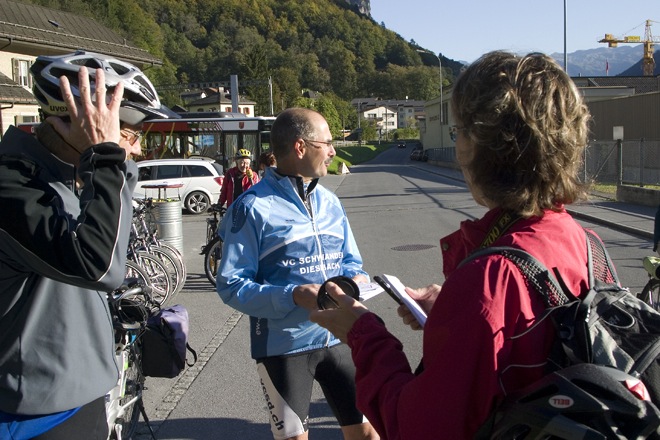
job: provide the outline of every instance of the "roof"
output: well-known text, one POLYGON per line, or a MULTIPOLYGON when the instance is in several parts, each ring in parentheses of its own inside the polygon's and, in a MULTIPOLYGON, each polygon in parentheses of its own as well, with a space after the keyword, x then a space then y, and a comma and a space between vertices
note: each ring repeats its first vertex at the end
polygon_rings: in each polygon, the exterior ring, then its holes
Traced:
POLYGON ((660 91, 660 76, 593 76, 589 77, 571 77, 578 88, 603 87, 624 87, 633 88, 637 94, 660 91))
POLYGON ((0 103, 19 104, 37 104, 37 102, 32 94, 25 88, 21 86, 2 73, 0 71, 0 103))
POLYGON ((142 64, 162 64, 162 61, 145 50, 136 47, 112 30, 104 26, 93 19, 58 10, 11 0, 0 0, 0 39, 6 39, 9 43, 0 45, 3 51, 35 55, 64 53, 81 49, 113 56, 130 62, 142 64), (14 49, 15 45, 20 45, 20 49, 14 49))

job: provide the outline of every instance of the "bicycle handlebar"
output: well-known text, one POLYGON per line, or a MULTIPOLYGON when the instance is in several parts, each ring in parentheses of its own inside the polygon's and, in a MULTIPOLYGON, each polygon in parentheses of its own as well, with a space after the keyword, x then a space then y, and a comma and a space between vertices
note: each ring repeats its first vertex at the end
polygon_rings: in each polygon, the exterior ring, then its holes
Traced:
POLYGON ((213 204, 209 207, 209 211, 219 213, 220 215, 224 215, 225 212, 226 214, 227 208, 224 207, 216 203, 217 204, 213 204))
POLYGON ((132 296, 142 296, 149 300, 151 299, 151 294, 152 290, 150 286, 148 286, 141 284, 135 280, 124 280, 127 281, 118 288, 111 292, 111 297, 112 301, 119 301, 127 297, 132 296))

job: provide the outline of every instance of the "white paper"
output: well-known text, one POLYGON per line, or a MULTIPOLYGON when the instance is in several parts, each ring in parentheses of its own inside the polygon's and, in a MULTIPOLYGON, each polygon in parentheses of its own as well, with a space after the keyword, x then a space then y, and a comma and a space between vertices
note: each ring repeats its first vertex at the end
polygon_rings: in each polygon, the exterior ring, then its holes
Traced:
POLYGON ((423 327, 427 318, 426 314, 419 304, 406 293, 405 287, 397 277, 390 275, 384 274, 380 276, 391 285, 395 293, 403 302, 420 324, 423 327))
POLYGON ((360 289, 360 293, 359 297, 360 301, 365 301, 379 294, 384 292, 383 288, 378 284, 374 282, 369 283, 358 283, 359 289, 360 289))

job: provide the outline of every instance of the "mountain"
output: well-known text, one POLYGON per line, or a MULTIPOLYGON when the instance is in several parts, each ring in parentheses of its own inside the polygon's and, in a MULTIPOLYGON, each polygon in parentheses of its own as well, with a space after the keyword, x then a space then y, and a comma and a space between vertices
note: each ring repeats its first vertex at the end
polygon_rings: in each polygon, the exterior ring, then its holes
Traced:
MULTIPOLYGON (((609 48, 605 47, 572 52, 567 54, 568 66, 568 72, 570 76, 614 76, 618 75, 629 76, 642 76, 642 70, 643 44, 633 46, 627 45, 614 48, 609 48), (609 72, 606 72, 606 66, 609 66, 609 72)), ((660 74, 660 54, 656 51, 654 57, 656 61, 655 75, 660 74)), ((564 62, 564 53, 554 53, 550 55, 562 65, 564 62)))

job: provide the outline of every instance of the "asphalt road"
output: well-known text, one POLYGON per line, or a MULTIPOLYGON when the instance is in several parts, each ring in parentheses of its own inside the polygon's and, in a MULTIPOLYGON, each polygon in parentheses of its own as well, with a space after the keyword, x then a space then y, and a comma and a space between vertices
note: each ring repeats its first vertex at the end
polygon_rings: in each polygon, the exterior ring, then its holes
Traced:
MULTIPOLYGON (((169 302, 183 304, 188 308, 191 320, 190 342, 200 355, 197 363, 175 379, 148 379, 144 405, 158 439, 270 439, 268 420, 253 361, 249 356, 248 318, 224 305, 203 274, 203 261, 199 251, 205 236, 205 216, 183 216, 184 256, 189 274, 184 289, 169 302)), ((343 202, 365 262, 365 269, 372 275, 383 273, 397 275, 405 285, 416 287, 442 282, 439 238, 455 230, 460 221, 481 216, 486 209, 475 204, 457 172, 407 160, 411 150, 392 148, 370 163, 352 168, 350 174, 322 178, 321 183, 335 192, 343 202)), ((651 252, 648 235, 652 227, 654 209, 616 204, 606 200, 595 200, 575 208, 574 213, 584 225, 593 228, 605 241, 618 268, 622 283, 639 292, 645 281, 640 259, 651 252)), ((418 363, 421 350, 421 332, 412 332, 401 324, 396 314, 396 304, 385 294, 367 301, 366 305, 383 318, 391 331, 401 339, 413 367, 418 363)), ((316 387, 310 411, 310 437, 316 440, 341 439, 341 433, 320 391, 316 387)), ((149 439, 148 431, 142 423, 138 439, 149 439)))

